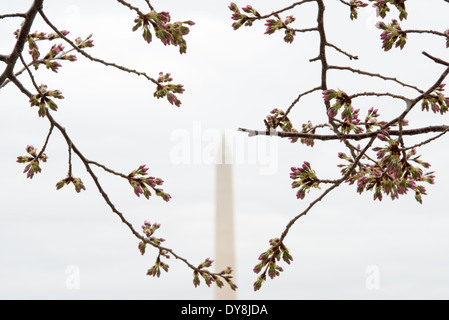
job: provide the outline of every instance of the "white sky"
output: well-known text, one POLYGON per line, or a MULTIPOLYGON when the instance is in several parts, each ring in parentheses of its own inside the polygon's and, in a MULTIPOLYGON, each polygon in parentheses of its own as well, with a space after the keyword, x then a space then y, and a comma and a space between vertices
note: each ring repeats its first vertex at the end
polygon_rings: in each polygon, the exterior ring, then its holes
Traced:
MULTIPOLYGON (((233 32, 229 1, 153 1, 158 11, 170 11, 173 20, 192 20, 196 22, 187 38, 187 54, 180 56, 176 47, 165 47, 156 40, 148 46, 138 32, 132 33, 134 13, 114 1, 67 1, 45 0, 45 10, 50 20, 61 29, 69 30, 72 38, 93 34, 95 47, 88 51, 96 57, 142 71, 155 77, 160 71, 172 73, 175 83, 185 84, 181 109, 153 97, 154 85, 140 77, 90 62, 80 56, 77 63, 64 63, 57 75, 42 67, 35 74, 37 82, 62 91, 65 98, 54 115, 87 158, 100 162, 117 171, 128 173, 142 164, 148 164, 150 174, 165 179, 165 189, 174 198, 167 204, 159 198, 136 198, 126 181, 96 171, 110 197, 137 229, 145 220, 162 223, 158 235, 166 239, 166 245, 196 265, 214 255, 214 165, 207 163, 212 134, 224 130, 234 137, 240 161, 234 165, 234 179, 238 299, 447 299, 449 292, 448 260, 449 226, 444 181, 449 178, 447 136, 419 150, 436 172, 436 184, 428 187, 423 206, 416 203, 412 193, 394 201, 372 202, 372 194, 358 195, 354 186, 344 186, 331 193, 308 214, 297 222, 285 241, 295 261, 277 278, 266 282, 261 291, 254 293, 251 286, 257 277, 252 271, 260 253, 268 249, 268 240, 281 234, 289 220, 302 211, 320 193, 312 191, 303 201, 297 200, 289 178, 290 166, 300 166, 307 159, 321 178, 336 178, 339 174, 337 152, 343 150, 338 143, 317 143, 313 149, 284 140, 271 141, 269 158, 252 158, 268 138, 249 138, 235 130, 240 127, 262 129, 265 116, 275 107, 286 109, 299 93, 319 85, 318 64, 307 61, 317 55, 317 34, 298 34, 292 46, 283 42, 282 34, 264 35, 263 22, 233 32), (174 138, 182 131, 192 146, 190 163, 177 164, 172 152, 180 142, 174 138), (380 273, 380 289, 370 291, 365 284, 370 266, 375 266, 380 273), (200 164, 193 163, 193 157, 199 157, 200 164), (261 174, 269 165, 272 172, 261 174)), ((54 132, 46 152, 50 160, 42 165, 42 172, 29 181, 22 172, 24 165, 15 162, 29 144, 41 148, 48 130, 48 120, 37 117, 37 111, 12 84, 0 91, 0 176, 0 299, 212 299, 214 291, 203 284, 195 289, 192 284, 192 271, 179 262, 170 260, 170 271, 157 279, 144 275, 154 262, 155 252, 150 250, 142 257, 137 248, 138 241, 110 210, 99 194, 78 160, 74 160, 74 175, 82 178, 88 190, 76 195, 71 185, 56 192, 55 185, 67 173, 67 148, 58 131, 54 132), (80 289, 67 288, 71 265, 79 271, 80 289)), ((382 52, 378 30, 372 27, 378 19, 371 8, 361 12, 358 21, 350 22, 348 9, 335 1, 327 1, 328 41, 361 58, 353 62, 329 49, 329 63, 383 73, 425 88, 434 83, 443 69, 421 55, 422 50, 444 59, 447 55, 444 38, 412 34, 403 51, 382 52)), ((404 28, 446 30, 445 20, 448 5, 442 1, 408 1, 409 20, 402 23, 404 28), (432 13, 431 4, 439 8, 432 13)), ((406 94, 411 92, 387 82, 357 77, 344 71, 329 75, 329 84, 352 93, 378 90, 406 94)), ((324 119, 321 93, 317 92, 299 103, 290 115, 297 128, 309 119, 318 124, 324 119)), ((376 106, 385 118, 399 114, 404 107, 391 99, 357 99, 363 118, 370 106, 376 106)), ((12 32, 20 26, 20 18, 0 20, 0 54, 9 54, 14 42, 12 32)), ((409 117, 411 127, 447 123, 443 116, 421 113, 417 108, 409 117)), ((315 5, 310 4, 292 12, 297 18, 295 28, 314 27, 315 5)), ((263 14, 288 5, 292 1, 255 0, 251 2, 236 2, 240 7, 250 3, 263 14)), ((2 3, 1 13, 25 11, 32 2, 23 0, 2 3)), ((51 31, 39 18, 31 30, 51 31)), ((135 0, 134 4, 144 7, 144 1, 135 0)), ((397 17, 396 9, 386 19, 397 17)), ((23 82, 33 91, 28 79, 23 82)))

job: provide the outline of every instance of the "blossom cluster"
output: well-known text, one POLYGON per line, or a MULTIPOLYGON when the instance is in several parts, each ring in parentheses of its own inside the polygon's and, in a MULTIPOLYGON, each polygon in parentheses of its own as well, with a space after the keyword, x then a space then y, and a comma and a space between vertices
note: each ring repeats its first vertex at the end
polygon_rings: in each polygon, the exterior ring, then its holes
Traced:
MULTIPOLYGON (((36 71, 41 64, 52 71, 57 73, 59 68, 62 66, 57 60, 62 61, 68 61, 72 62, 77 61, 76 55, 69 54, 64 48, 63 44, 54 44, 46 54, 41 59, 41 53, 37 44, 37 41, 47 40, 50 41, 61 38, 59 34, 55 33, 51 33, 37 32, 37 31, 27 35, 27 40, 29 51, 33 61, 32 63, 36 71)), ((92 35, 83 40, 79 36, 75 41, 75 45, 80 49, 94 47, 93 40, 90 39, 92 35)), ((65 38, 70 32, 66 30, 59 31, 65 38)), ((17 39, 21 29, 17 29, 14 33, 17 39)))
POLYGON ((290 178, 293 180, 292 185, 292 189, 299 188, 296 195, 298 199, 304 199, 305 195, 309 192, 311 188, 319 188, 320 180, 317 178, 316 173, 311 167, 310 163, 305 160, 301 167, 292 167, 291 169, 290 178))
POLYGON ((220 276, 205 271, 205 268, 211 267, 214 261, 207 257, 202 263, 197 266, 193 273, 193 283, 195 287, 199 286, 201 282, 199 277, 201 276, 208 287, 214 282, 217 287, 221 288, 224 286, 224 282, 220 279, 224 279, 227 282, 231 289, 235 291, 237 287, 231 279, 230 275, 233 271, 231 267, 228 267, 219 273, 220 276))
MULTIPOLYGON (((424 173, 422 169, 413 164, 416 164, 425 168, 429 168, 431 164, 420 160, 420 156, 416 156, 416 147, 407 152, 400 148, 398 140, 390 137, 386 131, 378 134, 377 138, 382 141, 386 142, 385 146, 372 148, 377 154, 377 160, 374 164, 368 163, 363 163, 359 167, 346 181, 350 184, 357 183, 357 192, 374 191, 374 200, 383 200, 383 194, 390 196, 392 200, 396 199, 401 195, 405 195, 409 189, 415 191, 415 199, 422 204, 422 195, 426 194, 426 190, 424 186, 418 184, 422 182, 434 184, 434 177, 433 172, 424 173)), ((342 175, 346 174, 348 169, 353 166, 354 160, 352 157, 340 152, 338 157, 349 162, 338 166, 342 168, 342 175)))
POLYGON ((377 28, 384 30, 381 34, 382 48, 386 51, 388 51, 394 47, 402 49, 405 46, 407 38, 407 33, 402 30, 397 20, 393 19, 390 24, 386 24, 380 20, 376 25, 377 28))
POLYGON ((233 13, 231 17, 235 21, 232 25, 233 29, 236 30, 240 28, 242 26, 252 26, 253 22, 257 19, 255 18, 260 18, 261 16, 258 11, 254 9, 251 5, 248 5, 242 9, 244 12, 250 14, 251 16, 241 13, 241 12, 238 7, 233 1, 228 7, 233 13))
POLYGON ((147 187, 150 187, 154 191, 156 195, 161 197, 164 201, 168 202, 171 198, 169 194, 164 192, 163 189, 159 188, 164 182, 162 179, 149 176, 148 178, 147 175, 148 168, 144 165, 140 165, 138 169, 134 170, 127 176, 130 184, 133 188, 135 193, 139 198, 142 193, 148 200, 151 195, 151 190, 147 187))
POLYGON ((356 0, 352 0, 349 2, 350 10, 350 19, 353 20, 358 18, 358 13, 357 9, 361 7, 365 7, 369 5, 361 1, 356 0))
POLYGON ((339 89, 337 90, 329 89, 323 91, 323 98, 327 103, 335 99, 335 103, 329 107, 327 111, 327 115, 331 118, 335 118, 342 107, 341 117, 342 120, 339 124, 341 131, 346 134, 352 131, 355 133, 360 133, 364 131, 360 125, 361 123, 359 118, 359 109, 354 109, 351 98, 343 91, 339 89))
POLYGON ((40 164, 39 161, 46 162, 48 158, 45 153, 42 152, 38 154, 37 149, 32 146, 33 145, 28 145, 26 148, 26 152, 30 155, 28 156, 18 156, 16 162, 21 163, 29 163, 25 168, 23 172, 23 173, 27 173, 27 178, 31 179, 35 176, 33 175, 41 172, 40 164))
POLYGON ((390 11, 389 4, 395 6, 398 10, 400 14, 399 16, 400 20, 406 19, 407 17, 407 13, 405 5, 405 0, 368 0, 375 3, 373 5, 377 10, 377 14, 383 18, 385 18, 388 11, 389 12, 390 11))
MULTIPOLYGON (((306 123, 302 124, 302 128, 301 132, 303 133, 314 134, 316 133, 316 127, 314 126, 313 125, 311 121, 310 120, 306 123)), ((301 138, 300 141, 301 143, 306 145, 307 146, 313 147, 314 145, 314 139, 310 138, 301 138)))
POLYGON ((185 90, 182 84, 174 84, 168 83, 173 80, 170 73, 163 74, 165 73, 160 72, 157 80, 158 84, 156 90, 153 95, 155 97, 158 99, 166 96, 168 101, 173 105, 180 107, 181 102, 174 93, 182 94, 185 90))
MULTIPOLYGON (((269 127, 269 128, 274 130, 278 127, 280 127, 281 128, 283 132, 297 132, 297 131, 293 126, 289 118, 288 118, 283 110, 276 108, 272 110, 271 110, 269 115, 266 117, 266 121, 269 127)), ((290 137, 292 138, 289 138, 292 143, 296 142, 299 138, 290 137)))
POLYGON ((56 185, 56 189, 58 190, 71 183, 73 184, 77 193, 81 192, 81 190, 86 190, 86 189, 81 179, 80 178, 76 178, 69 174, 66 178, 59 181, 56 185))
POLYGON ((170 23, 171 19, 169 12, 164 11, 160 12, 151 11, 151 12, 145 15, 137 17, 134 21, 135 24, 131 30, 135 31, 142 27, 143 32, 142 35, 146 42, 150 43, 152 41, 153 35, 149 27, 152 26, 156 37, 165 45, 170 45, 179 46, 179 50, 181 54, 186 53, 187 48, 187 44, 184 38, 190 31, 188 26, 192 26, 196 23, 190 20, 186 21, 170 23))
MULTIPOLYGON (((159 245, 166 240, 162 238, 157 238, 153 236, 156 230, 160 228, 160 224, 158 223, 154 223, 152 224, 146 220, 145 220, 143 225, 142 226, 143 233, 145 234, 147 240, 158 245, 159 245)), ((145 253, 146 246, 146 242, 145 241, 141 241, 138 246, 139 249, 142 255, 145 253)))
POLYGON ((42 84, 38 87, 39 91, 37 94, 31 96, 30 100, 31 107, 36 106, 39 108, 38 113, 39 117, 45 117, 47 113, 47 107, 54 111, 57 111, 58 105, 50 98, 60 99, 64 99, 61 91, 57 90, 46 90, 48 89, 47 85, 42 84))
POLYGON ((264 269, 262 273, 257 279, 253 285, 254 291, 259 290, 266 279, 267 274, 272 279, 280 274, 284 269, 276 263, 281 259, 289 265, 293 258, 283 243, 278 238, 274 238, 269 240, 270 248, 266 251, 260 254, 259 259, 260 262, 253 268, 254 273, 258 274, 264 269))
POLYGON ((423 110, 429 111, 429 107, 434 113, 440 112, 438 113, 443 114, 447 112, 449 107, 449 97, 445 97, 445 96, 443 92, 444 90, 445 84, 441 84, 427 97, 423 98, 422 103, 422 110, 425 111, 423 110))
MULTIPOLYGON (((241 9, 247 14, 242 13, 236 4, 233 1, 228 7, 233 13, 231 17, 235 21, 232 25, 233 29, 236 30, 243 26, 252 26, 254 21, 263 18, 256 9, 249 5, 241 9)), ((272 14, 276 19, 267 19, 265 24, 266 28, 265 34, 271 35, 277 31, 284 29, 285 31, 284 41, 287 43, 292 43, 294 39, 296 33, 295 29, 290 28, 288 25, 295 21, 295 17, 291 15, 282 20, 280 16, 276 13, 272 14)))

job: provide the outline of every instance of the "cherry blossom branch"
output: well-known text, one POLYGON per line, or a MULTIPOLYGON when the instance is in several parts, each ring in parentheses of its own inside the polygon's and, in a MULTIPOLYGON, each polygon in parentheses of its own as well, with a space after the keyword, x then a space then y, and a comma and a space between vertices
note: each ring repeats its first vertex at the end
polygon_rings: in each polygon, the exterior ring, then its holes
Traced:
POLYGON ((107 62, 101 59, 96 58, 87 53, 74 44, 74 43, 63 34, 51 23, 42 10, 39 10, 39 13, 43 19, 50 27, 56 33, 63 39, 73 47, 74 49, 85 57, 92 61, 100 63, 106 66, 110 66, 125 72, 136 74, 136 75, 145 77, 148 80, 152 82, 157 85, 159 85, 159 82, 145 73, 122 66, 115 63, 107 62))
MULTIPOLYGON (((301 143, 313 147, 314 141, 338 140, 343 142, 350 152, 350 156, 340 152, 337 157, 349 163, 338 165, 341 169, 341 178, 333 180, 319 178, 306 160, 301 167, 292 167, 290 177, 293 181, 292 188, 298 188, 297 198, 302 200, 311 188, 319 188, 321 184, 332 184, 322 194, 309 204, 305 210, 290 220, 280 238, 270 239, 270 248, 259 256, 260 262, 254 267, 254 272, 260 274, 254 285, 254 290, 259 290, 268 275, 272 278, 279 275, 282 269, 277 263, 281 258, 289 264, 292 258, 284 244, 284 240, 290 229, 299 218, 305 215, 330 192, 345 182, 351 184, 357 183, 357 192, 374 191, 374 200, 381 200, 384 193, 394 199, 412 189, 418 202, 422 202, 421 195, 425 193, 425 187, 416 184, 423 181, 433 183, 434 176, 430 173, 425 173, 411 164, 416 163, 426 168, 431 165, 416 158, 416 148, 439 138, 449 131, 449 126, 443 125, 412 129, 404 129, 408 122, 405 118, 412 109, 422 101, 423 110, 429 110, 430 106, 433 112, 446 113, 449 109, 449 99, 443 95, 443 81, 449 73, 449 68, 442 73, 437 81, 425 91, 394 78, 349 67, 330 65, 327 60, 326 47, 332 48, 352 59, 358 59, 327 40, 324 19, 325 4, 323 0, 315 0, 318 6, 317 29, 320 38, 318 55, 308 61, 313 62, 318 61, 321 65, 321 86, 310 91, 322 90, 325 109, 328 116, 328 123, 319 126, 313 125, 311 121, 302 125, 302 132, 294 128, 288 116, 292 108, 298 103, 299 99, 295 100, 286 112, 274 108, 264 121, 266 130, 255 130, 239 128, 240 132, 246 132, 249 136, 264 135, 290 139, 294 143, 300 139, 301 143), (389 92, 374 92, 368 91, 349 95, 339 89, 335 90, 328 88, 327 77, 330 70, 345 71, 393 82, 416 91, 420 94, 415 99, 389 92), (388 97, 404 101, 405 105, 398 116, 389 121, 379 121, 378 109, 370 108, 364 122, 358 119, 360 110, 353 107, 353 99, 361 97, 388 97), (432 132, 441 132, 437 136, 426 140, 409 148, 405 147, 404 136, 427 134, 432 132), (377 153, 377 161, 367 154, 375 141, 384 142, 386 146, 373 148, 377 153), (322 135, 315 132, 318 127, 329 127, 334 134, 322 135), (370 139, 365 147, 354 146, 350 141, 358 141, 363 139, 370 139), (335 119, 340 112, 342 119, 335 119), (360 161, 367 158, 370 162, 360 161)), ((390 50, 394 45, 401 48, 405 45, 407 33, 431 33, 448 38, 447 47, 449 47, 449 30, 444 33, 431 31, 401 30, 397 19, 388 25, 380 21, 376 26, 384 31, 381 36, 385 51, 390 50)), ((250 4, 241 9, 254 16, 247 16, 241 13, 235 4, 231 3, 229 9, 234 12, 232 19, 238 21, 232 24, 235 30, 243 25, 250 26, 254 20, 267 18, 271 15, 261 16, 250 4)), ((288 43, 292 43, 294 34, 288 25, 296 19, 292 15, 282 21, 278 14, 279 10, 272 15, 278 20, 268 19, 266 34, 272 34, 283 29, 287 35, 283 39, 288 43)), ((394 5, 400 13, 400 20, 408 18, 404 3, 379 1, 374 4, 377 8, 380 16, 384 18, 389 9, 388 5, 394 5)), ((350 7, 350 20, 357 19, 357 10, 367 6, 365 2, 353 0, 349 1, 339 0, 343 4, 350 7)), ((435 62, 449 67, 449 63, 426 53, 422 53, 435 62)))
MULTIPOLYGON (((64 57, 71 61, 77 61, 75 56, 66 56, 68 52, 75 50, 90 60, 128 72, 143 76, 158 86, 154 96, 158 98, 167 95, 169 102, 178 106, 180 103, 172 93, 183 93, 182 85, 173 85, 167 82, 171 81, 170 74, 160 74, 157 80, 150 77, 145 73, 134 70, 96 58, 85 52, 82 48, 92 46, 91 40, 83 42, 80 37, 73 42, 66 37, 69 32, 58 30, 49 20, 43 12, 43 0, 35 0, 26 14, 20 15, 2 15, 1 18, 16 16, 25 18, 21 28, 15 32, 16 40, 13 51, 8 55, 0 55, 0 60, 6 63, 6 67, 0 76, 0 88, 10 81, 28 98, 32 106, 39 106, 39 117, 47 117, 50 127, 43 146, 40 152, 32 146, 27 146, 26 150, 30 156, 19 156, 17 162, 22 163, 29 163, 25 169, 28 178, 32 178, 35 174, 41 172, 39 161, 46 162, 47 157, 44 152, 56 127, 66 141, 68 149, 68 171, 67 178, 63 179, 56 184, 56 188, 59 189, 72 182, 77 192, 85 189, 81 179, 72 176, 72 157, 75 153, 83 164, 105 202, 127 227, 136 238, 140 240, 139 249, 143 255, 147 244, 157 249, 159 253, 155 263, 146 274, 159 277, 161 268, 168 272, 168 265, 161 261, 163 257, 168 258, 172 256, 182 261, 193 271, 194 279, 193 284, 198 287, 201 276, 209 287, 213 281, 220 289, 226 282, 234 291, 237 287, 232 280, 232 269, 229 267, 220 272, 212 272, 208 270, 213 261, 208 258, 196 267, 171 249, 160 245, 165 239, 153 237, 153 233, 160 225, 155 223, 151 225, 147 220, 142 227, 144 235, 140 234, 125 217, 123 213, 117 209, 102 186, 91 166, 97 166, 111 173, 127 179, 137 196, 143 193, 147 199, 151 194, 147 187, 151 187, 157 195, 167 201, 172 197, 159 187, 163 183, 162 179, 151 177, 145 177, 147 168, 143 165, 126 176, 96 162, 88 160, 75 145, 63 126, 56 121, 51 110, 56 111, 57 107, 52 98, 60 99, 64 98, 59 90, 48 90, 45 84, 38 85, 29 67, 33 64, 36 68, 39 64, 64 57), (38 59, 40 54, 35 40, 52 40, 59 37, 71 45, 72 49, 65 52, 62 45, 54 45, 44 59, 38 59), (31 34, 30 29, 38 13, 56 34, 50 35, 36 32, 31 34), (31 93, 17 77, 26 70, 37 93, 31 93), (33 60, 28 65, 22 55, 27 40, 33 60), (14 68, 18 58, 23 65, 23 69, 14 74, 14 68)), ((170 26, 174 36, 170 41, 176 45, 180 44, 185 52, 185 40, 181 37, 189 32, 188 28, 177 23, 170 26)), ((169 14, 164 12, 156 19, 161 19, 159 23, 169 22, 169 14)), ((57 71, 58 64, 54 63, 53 65, 46 64, 47 68, 52 67, 52 71, 57 71)), ((124 1, 118 1, 134 10, 134 7, 124 1)), ((188 25, 194 25, 191 21, 181 22, 188 25)), ((153 10, 150 2, 145 0, 149 7, 153 10)))

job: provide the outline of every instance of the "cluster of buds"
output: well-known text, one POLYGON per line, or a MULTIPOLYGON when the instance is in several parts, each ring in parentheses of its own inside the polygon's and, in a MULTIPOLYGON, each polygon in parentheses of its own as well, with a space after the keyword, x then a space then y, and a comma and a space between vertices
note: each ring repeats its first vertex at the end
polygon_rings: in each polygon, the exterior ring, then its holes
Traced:
MULTIPOLYGON (((29 49, 29 53, 32 57, 33 61, 39 60, 40 54, 39 48, 36 42, 38 41, 45 40, 50 40, 48 41, 54 40, 60 38, 59 34, 53 33, 47 34, 43 32, 37 32, 36 30, 36 32, 28 34, 27 37, 27 41, 29 49)), ((16 39, 19 37, 20 33, 20 29, 17 29, 13 34, 15 35, 16 39)), ((62 29, 61 33, 65 36, 69 34, 69 31, 63 30, 62 29)))
POLYGON ((292 43, 294 39, 295 34, 296 34, 295 30, 287 26, 296 20, 297 19, 292 16, 287 16, 285 20, 281 19, 278 14, 275 14, 276 19, 267 19, 265 25, 267 28, 265 32, 265 34, 266 34, 270 35, 279 30, 284 29, 285 29, 285 33, 284 40, 287 43, 292 43))
MULTIPOLYGON (((228 7, 233 13, 231 17, 235 21, 232 25, 233 29, 236 30, 243 26, 251 26, 255 20, 263 19, 259 12, 250 5, 245 6, 247 7, 242 7, 242 11, 248 14, 242 13, 233 1, 228 7)), ((267 28, 265 34, 271 35, 277 31, 284 29, 285 31, 284 41, 288 43, 292 43, 293 42, 296 31, 288 26, 290 24, 296 20, 293 16, 287 16, 283 21, 277 13, 272 15, 277 19, 267 19, 265 25, 267 28)))
MULTIPOLYGON (((145 220, 143 226, 142 224, 142 229, 145 236, 145 240, 139 241, 138 248, 142 256, 145 254, 146 248, 147 243, 150 243, 154 245, 158 246, 166 240, 162 238, 157 238, 153 236, 156 230, 160 228, 160 223, 155 223, 151 224, 149 221, 145 220)), ((161 256, 162 256, 168 259, 170 258, 169 254, 166 249, 159 248, 159 253, 156 260, 155 264, 149 269, 147 271, 146 275, 156 277, 160 277, 161 273, 161 269, 168 273, 169 269, 169 265, 161 261, 161 256)))
POLYGON ((80 178, 76 178, 69 174, 66 178, 59 181, 56 185, 56 189, 58 190, 71 183, 73 184, 77 193, 81 192, 81 190, 86 190, 86 189, 81 179, 80 178))
POLYGON ((361 7, 365 7, 369 5, 361 1, 356 0, 352 0, 349 2, 350 10, 350 19, 353 20, 358 18, 358 13, 357 9, 358 9, 361 7))
POLYGON ((397 20, 393 19, 391 23, 388 25, 381 21, 379 21, 376 25, 377 28, 384 30, 381 34, 382 48, 386 51, 388 51, 394 47, 402 49, 405 46, 407 38, 407 33, 402 30, 397 20))
POLYGON ((341 118, 345 121, 342 125, 342 130, 344 133, 348 133, 352 131, 359 133, 364 130, 358 126, 360 122, 358 118, 359 109, 354 109, 351 104, 352 102, 350 97, 346 93, 339 89, 337 90, 330 89, 322 91, 324 101, 329 102, 335 99, 335 103, 327 109, 327 115, 331 118, 335 118, 339 111, 343 107, 341 118))
POLYGON ((40 117, 45 117, 47 113, 47 107, 54 111, 58 108, 56 104, 51 98, 63 99, 62 92, 58 90, 47 90, 47 86, 42 83, 39 87, 39 92, 35 95, 31 95, 30 101, 31 107, 35 106, 39 107, 38 113, 40 117))
POLYGON ((78 48, 82 49, 94 47, 93 40, 89 38, 91 38, 93 34, 90 34, 87 38, 83 40, 81 37, 77 37, 75 40, 75 44, 78 48))
POLYGON ((209 288, 212 283, 216 283, 217 287, 222 288, 224 284, 221 278, 227 282, 231 289, 235 291, 237 287, 232 281, 230 276, 233 271, 231 267, 228 267, 219 273, 220 277, 215 274, 206 271, 203 269, 211 267, 214 261, 209 258, 206 258, 205 261, 198 265, 198 267, 194 270, 193 275, 193 283, 195 287, 199 286, 201 282, 199 277, 201 276, 209 288))
POLYGON ((37 149, 35 149, 32 145, 28 145, 26 148, 26 152, 30 155, 28 156, 18 156, 16 162, 21 163, 28 163, 25 168, 23 172, 23 173, 27 173, 27 178, 28 178, 32 179, 36 173, 40 173, 41 171, 39 161, 46 162, 48 158, 45 153, 37 153, 37 149))
POLYGON ((161 71, 158 78, 158 84, 156 90, 153 95, 154 97, 158 98, 162 98, 166 96, 168 101, 173 105, 180 107, 181 102, 174 93, 182 94, 185 90, 181 84, 174 84, 168 83, 173 80, 170 75, 170 73, 163 74, 161 71))
MULTIPOLYGON (((310 120, 308 122, 303 124, 302 127, 302 133, 315 134, 316 132, 316 126, 315 128, 310 120)), ((300 141, 301 143, 306 145, 307 146, 313 147, 314 145, 314 139, 310 138, 301 138, 300 141)))
POLYGON ((394 5, 398 10, 400 14, 399 16, 400 20, 406 19, 407 17, 407 13, 405 5, 405 0, 370 0, 368 1, 375 2, 373 5, 377 10, 377 14, 383 18, 385 18, 386 14, 390 11, 389 4, 394 5))
POLYGON ((163 189, 157 187, 162 185, 164 181, 162 179, 153 177, 147 177, 147 173, 148 169, 145 165, 141 165, 138 169, 132 171, 128 176, 128 180, 130 184, 133 188, 135 193, 139 198, 142 193, 148 200, 151 195, 151 190, 147 187, 150 187, 154 191, 156 195, 161 197, 164 201, 168 202, 171 198, 169 194, 164 192, 163 189))
POLYGON ((304 199, 305 195, 309 192, 311 188, 316 188, 320 189, 319 185, 320 181, 317 177, 315 171, 311 167, 309 162, 305 161, 301 167, 292 167, 291 169, 290 178, 293 180, 292 185, 292 189, 299 188, 296 195, 298 199, 304 199))
POLYGON ((443 90, 444 91, 445 84, 441 84, 427 97, 425 97, 422 101, 422 110, 425 111, 423 110, 429 111, 429 107, 435 113, 440 112, 438 113, 443 114, 447 112, 449 107, 449 98, 444 96, 443 90))
MULTIPOLYGON (((63 52, 64 52, 64 48, 62 44, 58 44, 57 46, 56 44, 51 47, 50 51, 46 54, 43 60, 35 61, 33 65, 36 70, 38 69, 38 68, 41 63, 45 65, 47 69, 49 69, 56 73, 58 72, 58 68, 62 66, 59 62, 53 60, 58 59, 58 55, 63 52)), ((76 61, 76 56, 74 55, 64 55, 62 53, 61 58, 62 59, 72 61, 76 61), (62 56, 64 57, 63 59, 62 56)))
POLYGON ((360 125, 360 121, 358 118, 360 110, 353 108, 351 99, 346 93, 339 89, 337 90, 329 89, 323 91, 323 99, 327 102, 331 102, 334 98, 336 102, 327 109, 327 115, 331 118, 336 117, 340 109, 343 107, 343 110, 341 114, 341 119, 343 120, 339 125, 343 133, 349 133, 352 131, 357 134, 363 132, 364 130, 360 125))
MULTIPOLYGON (((166 240, 163 238, 157 238, 153 236, 156 230, 160 228, 160 224, 156 223, 151 224, 151 223, 145 220, 143 225, 142 226, 143 233, 145 234, 147 240, 157 245, 159 245, 163 242, 166 240)), ((146 241, 140 241, 138 247, 142 255, 145 253, 146 245, 146 241)))
MULTIPOLYGON (((37 41, 47 40, 51 41, 60 38, 60 35, 56 33, 47 34, 43 32, 36 32, 28 34, 27 41, 29 49, 29 53, 31 56, 33 61, 33 65, 36 70, 42 64, 54 72, 58 72, 58 68, 62 66, 57 60, 64 61, 68 61, 72 62, 77 61, 76 55, 66 53, 62 44, 54 44, 43 58, 40 58, 41 54, 38 46, 37 41)), ((90 39, 92 35, 89 36, 83 40, 79 37, 75 40, 75 44, 80 48, 94 47, 93 40, 90 39)), ((68 36, 69 31, 63 30, 59 32, 64 36, 68 36)), ((13 33, 17 39, 20 33, 20 28, 13 33)))
POLYGON ((277 263, 281 259, 289 265, 293 258, 283 243, 278 238, 274 238, 269 240, 270 248, 266 251, 260 254, 259 259, 260 262, 254 267, 253 271, 257 274, 264 270, 260 276, 259 275, 253 286, 254 290, 255 291, 259 290, 266 279, 266 274, 272 279, 280 274, 284 270, 277 263))
POLYGON ((169 270, 169 265, 165 263, 160 260, 160 257, 158 257, 154 265, 149 269, 148 270, 146 274, 147 275, 155 277, 160 277, 161 273, 161 268, 166 272, 170 271, 169 270))
POLYGON ((378 109, 374 109, 374 107, 371 107, 368 111, 367 115, 365 118, 365 126, 366 132, 371 132, 372 128, 376 126, 380 127, 386 124, 386 122, 382 121, 378 121, 378 119, 377 118, 381 115, 378 113, 378 109))
MULTIPOLYGON (((421 156, 415 156, 417 152, 415 148, 406 153, 400 149, 398 140, 391 138, 386 131, 378 134, 378 139, 387 143, 386 147, 376 147, 372 149, 377 153, 378 161, 374 164, 365 164, 361 165, 359 170, 354 172, 348 179, 349 184, 357 183, 357 192, 361 194, 365 191, 374 191, 374 200, 383 200, 383 194, 391 197, 392 201, 402 195, 406 194, 409 189, 415 191, 415 199, 422 204, 422 195, 427 193, 424 186, 417 184, 421 182, 434 183, 434 176, 432 171, 424 174, 422 169, 411 164, 415 163, 425 168, 429 168, 430 164, 419 159, 421 156)), ((342 174, 346 174, 348 170, 352 165, 355 160, 343 153, 339 153, 339 158, 348 161, 349 165, 338 165, 342 168, 342 174)))
MULTIPOLYGON (((276 109, 271 110, 269 115, 266 118, 266 122, 269 130, 274 130, 278 127, 280 127, 281 128, 283 132, 297 132, 297 131, 293 126, 289 118, 286 116, 284 111, 280 109, 274 108, 276 109)), ((292 143, 297 142, 298 138, 290 137, 292 138, 289 138, 292 143)))
POLYGON ((131 30, 135 31, 142 27, 143 31, 142 36, 147 43, 151 42, 153 36, 149 26, 153 27, 155 35, 165 45, 170 45, 179 46, 181 54, 186 53, 187 45, 184 36, 188 34, 190 30, 188 26, 192 26, 196 23, 192 21, 187 21, 170 23, 171 18, 169 12, 159 12, 151 11, 150 13, 138 17, 134 20, 135 24, 131 30))
POLYGON ((228 7, 233 13, 231 17, 235 21, 232 25, 233 29, 236 30, 240 28, 242 26, 252 26, 253 23, 256 19, 261 17, 257 10, 255 10, 252 6, 248 5, 247 6, 242 8, 242 10, 246 13, 250 14, 251 16, 241 13, 239 9, 236 4, 233 1, 228 7))

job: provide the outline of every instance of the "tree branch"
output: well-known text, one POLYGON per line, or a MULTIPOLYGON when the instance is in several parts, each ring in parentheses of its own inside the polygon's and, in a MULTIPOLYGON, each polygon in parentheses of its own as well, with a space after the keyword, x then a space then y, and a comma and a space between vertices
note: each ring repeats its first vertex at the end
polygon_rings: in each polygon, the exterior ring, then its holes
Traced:
POLYGON ((398 80, 397 78, 389 77, 376 73, 373 73, 356 69, 349 67, 345 67, 339 66, 331 65, 330 64, 329 69, 341 70, 345 70, 360 74, 379 78, 381 79, 395 82, 405 87, 408 87, 422 93, 423 91, 416 87, 417 86, 410 85, 398 80))
POLYGON ((157 85, 159 85, 159 82, 146 74, 146 73, 124 67, 124 66, 119 65, 96 58, 87 53, 83 50, 79 48, 69 39, 60 32, 49 20, 44 13, 43 10, 39 10, 39 12, 44 21, 63 39, 68 43, 78 52, 90 60, 96 62, 100 63, 106 66, 110 66, 123 71, 145 77, 148 80, 152 82, 157 85))
MULTIPOLYGON (((249 137, 258 136, 276 136, 282 138, 304 138, 318 140, 322 141, 339 140, 345 139, 348 140, 355 140, 357 141, 371 138, 375 136, 380 133, 380 130, 366 133, 354 134, 343 134, 343 133, 327 135, 314 134, 298 132, 284 132, 276 131, 268 132, 268 134, 266 130, 254 130, 243 128, 239 128, 238 131, 244 132, 248 133, 249 137)), ((449 126, 445 125, 441 125, 439 126, 431 126, 420 128, 404 130, 402 132, 403 135, 410 136, 419 135, 434 132, 443 132, 447 130, 449 126)), ((400 130, 385 130, 389 135, 394 136, 400 136, 400 130)))

